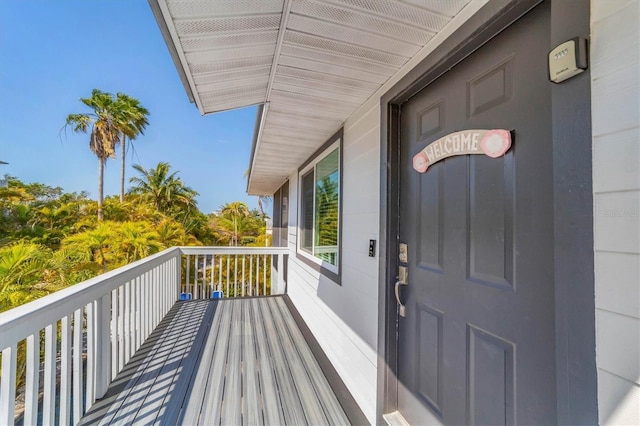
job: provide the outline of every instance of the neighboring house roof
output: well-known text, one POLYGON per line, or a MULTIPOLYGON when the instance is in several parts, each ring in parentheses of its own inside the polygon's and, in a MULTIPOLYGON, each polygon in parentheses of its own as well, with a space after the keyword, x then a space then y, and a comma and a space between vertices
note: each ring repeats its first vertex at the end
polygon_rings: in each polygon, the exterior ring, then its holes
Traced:
POLYGON ((195 102, 202 115, 251 105, 264 104, 259 110, 247 191, 255 195, 270 195, 312 154, 368 99, 393 75, 425 46, 470 0, 219 0, 215 1, 149 0, 191 101, 195 102))

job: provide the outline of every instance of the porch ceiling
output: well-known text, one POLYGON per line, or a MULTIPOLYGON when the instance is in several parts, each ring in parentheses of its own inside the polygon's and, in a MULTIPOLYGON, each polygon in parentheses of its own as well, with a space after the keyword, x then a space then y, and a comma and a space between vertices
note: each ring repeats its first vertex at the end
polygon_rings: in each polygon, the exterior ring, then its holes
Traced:
POLYGON ((256 195, 269 195, 275 192, 291 173, 326 141, 368 98, 408 61, 471 0, 155 0, 150 1, 190 97, 204 114, 258 104, 266 104, 258 125, 247 192, 256 195))

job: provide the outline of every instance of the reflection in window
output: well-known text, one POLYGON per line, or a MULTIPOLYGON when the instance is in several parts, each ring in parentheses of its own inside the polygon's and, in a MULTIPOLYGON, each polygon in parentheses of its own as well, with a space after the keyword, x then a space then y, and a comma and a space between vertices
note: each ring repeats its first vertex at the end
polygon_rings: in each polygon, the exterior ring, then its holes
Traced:
POLYGON ((315 193, 315 228, 314 251, 315 256, 332 265, 337 266, 338 243, 338 215, 339 193, 339 172, 338 151, 337 149, 316 164, 315 193))
POLYGON ((340 180, 339 161, 339 147, 335 149, 318 161, 300 177, 301 190, 300 195, 300 248, 305 252, 319 259, 324 263, 331 265, 336 272, 339 258, 339 197, 340 180))

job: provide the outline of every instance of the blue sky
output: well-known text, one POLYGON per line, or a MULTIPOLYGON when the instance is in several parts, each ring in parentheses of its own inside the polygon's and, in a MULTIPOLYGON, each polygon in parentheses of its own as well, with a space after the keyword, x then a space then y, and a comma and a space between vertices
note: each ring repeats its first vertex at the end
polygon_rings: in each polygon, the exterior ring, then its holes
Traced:
MULTIPOLYGON (((196 105, 190 103, 149 6, 145 0, 58 0, 0 0, 0 159, 11 164, 0 166, 0 175, 9 174, 27 182, 39 182, 61 187, 70 192, 86 190, 95 198, 97 189, 97 160, 88 147, 88 134, 59 134, 68 113, 87 112, 78 99, 89 96, 93 87, 112 93, 123 92, 138 99, 150 112, 148 129, 134 143, 136 153, 127 155, 127 180, 134 172, 129 165, 137 163, 148 169, 161 161, 169 162, 185 183, 200 193, 198 202, 202 212, 209 213, 228 201, 245 201, 252 208, 257 206, 257 198, 247 196, 244 174, 248 167, 256 111, 254 107, 201 117, 196 105)), ((108 160, 105 175, 105 195, 116 195, 119 190, 119 160, 108 160)))

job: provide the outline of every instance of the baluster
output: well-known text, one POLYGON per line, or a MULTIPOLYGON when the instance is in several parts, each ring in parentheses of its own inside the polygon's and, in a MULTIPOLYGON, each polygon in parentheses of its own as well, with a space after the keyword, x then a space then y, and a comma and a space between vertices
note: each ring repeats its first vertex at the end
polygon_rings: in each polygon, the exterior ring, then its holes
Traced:
POLYGON ((246 255, 242 255, 242 281, 241 279, 242 285, 242 295, 244 298, 245 294, 245 285, 246 287, 245 278, 245 265, 246 255))
POLYGON ((213 277, 215 276, 216 270, 216 261, 215 263, 216 258, 212 253, 211 258, 211 289, 209 292, 209 297, 211 297, 213 293, 214 288, 213 287, 213 277))
POLYGON ((267 255, 263 255, 263 295, 266 295, 267 293, 266 289, 267 285, 267 255))
POLYGON ((17 351, 17 344, 14 343, 2 351, 2 380, 0 384, 0 424, 12 425, 14 422, 15 400, 15 394, 17 351))
POLYGON ((238 256, 236 253, 234 260, 234 297, 237 297, 238 293, 237 289, 238 277, 238 256))
POLYGON ((142 301, 141 297, 142 295, 141 284, 141 280, 140 276, 135 278, 136 300, 136 317, 135 321, 136 345, 136 352, 142 344, 142 331, 141 333, 142 326, 141 317, 142 301))
MULTIPOLYGON (((26 354, 26 369, 25 404, 24 425, 37 424, 38 414, 39 378, 40 362, 40 333, 38 332, 27 337, 26 354)), ((4 419, 0 419, 0 424, 3 424, 4 419)), ((3 357, 4 360, 4 352, 3 357)))
POLYGON ((159 298, 157 282, 157 272, 154 267, 150 272, 149 288, 151 293, 152 322, 150 328, 150 334, 153 332, 157 325, 158 321, 158 312, 159 298))
POLYGON ((109 334, 110 296, 107 294, 95 301, 95 314, 94 316, 95 330, 94 340, 95 344, 95 394, 94 398, 102 398, 106 392, 110 383, 109 377, 110 353, 108 349, 109 343, 109 334))
POLYGON ((249 276, 249 295, 252 296, 253 294, 253 255, 249 255, 249 269, 250 267, 249 276))
POLYGON ((198 269, 199 271, 198 264, 198 254, 193 257, 195 258, 194 269, 194 285, 193 298, 196 299, 198 298, 198 269))
POLYGON ((149 287, 149 275, 148 271, 143 274, 143 285, 145 296, 144 295, 145 305, 145 317, 144 315, 145 323, 144 329, 145 331, 145 340, 147 339, 150 333, 151 311, 151 295, 149 287))
POLYGON ((190 255, 186 255, 186 266, 185 287, 184 291, 185 293, 189 293, 189 289, 190 271, 190 255))
POLYGON ((95 400, 95 334, 94 301, 86 305, 86 333, 87 337, 86 342, 86 365, 87 367, 86 378, 85 408, 88 412, 95 400))
POLYGON ((119 371, 120 367, 118 356, 118 333, 117 335, 118 327, 118 299, 117 288, 111 291, 111 375, 112 381, 116 377, 119 371))
POLYGON ((162 319, 162 315, 164 299, 161 275, 161 264, 153 268, 153 277, 154 275, 153 283, 154 295, 155 293, 154 301, 156 308, 156 321, 154 329, 161 320, 162 319))
POLYGON ((46 326, 45 331, 44 364, 44 386, 43 409, 43 424, 50 425, 55 423, 55 416, 56 406, 55 407, 56 392, 56 323, 46 326))
POLYGON ((151 285, 151 271, 147 271, 145 274, 145 282, 147 307, 146 320, 146 338, 150 335, 152 330, 153 312, 153 297, 151 285))
POLYGON ((256 285, 256 296, 260 296, 260 255, 256 255, 256 277, 255 281, 256 285))
POLYGON ((77 309, 74 313, 73 336, 73 402, 74 424, 78 423, 84 412, 83 407, 83 398, 84 394, 83 389, 83 314, 82 309, 77 309))
POLYGON ((167 294, 166 277, 165 270, 166 264, 164 263, 158 267, 159 271, 158 270, 160 283, 159 289, 161 294, 161 304, 162 312, 161 317, 163 317, 166 312, 167 306, 167 294))
POLYGON ((139 281, 141 296, 141 313, 140 315, 141 321, 140 328, 141 326, 140 334, 141 332, 140 340, 142 346, 147 336, 146 332, 147 322, 147 310, 148 296, 146 292, 146 284, 145 275, 144 273, 139 276, 140 283, 139 281))
POLYGON ((116 337, 118 342, 118 364, 121 371, 124 368, 125 362, 125 348, 124 337, 125 333, 124 328, 125 306, 125 291, 124 286, 117 287, 118 293, 118 306, 117 310, 118 318, 118 329, 116 337))
POLYGON ((60 417, 60 424, 69 424, 71 419, 71 414, 70 410, 71 406, 70 402, 71 392, 71 352, 72 348, 71 343, 71 316, 67 315, 62 318, 61 323, 61 365, 60 388, 60 405, 59 409, 60 417))
POLYGON ((164 299, 164 307, 162 317, 164 317, 169 311, 169 284, 168 286, 169 276, 168 272, 169 264, 166 262, 162 264, 162 296, 164 299))
POLYGON ((223 267, 223 257, 221 254, 219 257, 219 279, 217 287, 217 290, 222 291, 223 287, 222 289, 223 273, 222 275, 223 267))
POLYGON ((124 312, 123 310, 124 320, 124 366, 129 361, 131 352, 131 320, 130 322, 131 314, 131 296, 130 281, 127 281, 124 285, 124 312))
MULTIPOLYGON (((285 294, 284 270, 284 256, 283 254, 279 254, 277 258, 279 259, 277 260, 278 264, 277 279, 278 293, 276 294, 285 294)), ((273 278, 272 280, 272 287, 273 285, 273 278)))
POLYGON ((172 290, 173 300, 175 301, 179 300, 180 290, 179 292, 180 286, 180 282, 181 276, 182 266, 180 262, 180 257, 174 259, 174 274, 172 280, 172 286, 173 286, 172 290))
MULTIPOLYGON (((230 271, 231 267, 231 255, 227 255, 227 296, 230 297, 231 297, 231 293, 229 293, 229 280, 231 279, 231 275, 230 271)), ((233 296, 235 297, 235 293, 233 296)))

